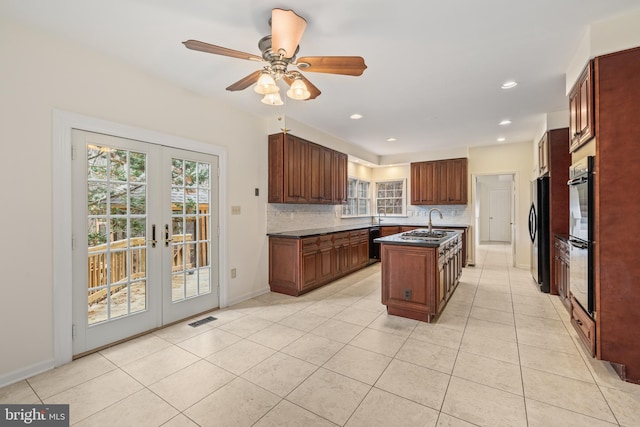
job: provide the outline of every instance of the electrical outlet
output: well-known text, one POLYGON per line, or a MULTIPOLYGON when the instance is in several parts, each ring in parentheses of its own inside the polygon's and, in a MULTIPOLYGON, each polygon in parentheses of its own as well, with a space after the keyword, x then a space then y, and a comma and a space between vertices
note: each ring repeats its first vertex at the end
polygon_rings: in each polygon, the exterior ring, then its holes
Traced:
POLYGON ((412 296, 412 290, 408 288, 406 289, 404 289, 404 299, 406 300, 410 300, 412 296))
POLYGON ((231 271, 231 278, 236 278, 237 274, 237 272, 236 268, 232 268, 231 271))

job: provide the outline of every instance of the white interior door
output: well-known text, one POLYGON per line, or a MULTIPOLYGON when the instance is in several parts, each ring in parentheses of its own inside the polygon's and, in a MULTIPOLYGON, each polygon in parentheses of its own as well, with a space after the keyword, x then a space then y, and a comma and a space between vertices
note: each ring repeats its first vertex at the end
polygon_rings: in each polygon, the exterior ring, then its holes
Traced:
POLYGON ((128 139, 73 130, 73 354, 80 354, 218 306, 218 250, 217 233, 211 233, 212 226, 217 231, 217 158, 128 139))
POLYGON ((490 206, 489 219, 489 240, 491 241, 510 242, 511 216, 509 189, 493 189, 489 191, 489 202, 490 206))

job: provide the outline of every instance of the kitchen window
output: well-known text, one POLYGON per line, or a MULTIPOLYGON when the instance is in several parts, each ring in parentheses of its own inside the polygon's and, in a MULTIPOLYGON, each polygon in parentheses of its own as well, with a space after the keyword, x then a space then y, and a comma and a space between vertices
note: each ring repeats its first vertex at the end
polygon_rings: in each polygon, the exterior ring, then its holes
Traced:
POLYGON ((376 211, 377 213, 389 216, 406 216, 406 179, 401 180, 393 180, 376 182, 376 211))
POLYGON ((342 217, 371 216, 370 182, 354 178, 348 178, 348 188, 347 203, 343 207, 342 217))

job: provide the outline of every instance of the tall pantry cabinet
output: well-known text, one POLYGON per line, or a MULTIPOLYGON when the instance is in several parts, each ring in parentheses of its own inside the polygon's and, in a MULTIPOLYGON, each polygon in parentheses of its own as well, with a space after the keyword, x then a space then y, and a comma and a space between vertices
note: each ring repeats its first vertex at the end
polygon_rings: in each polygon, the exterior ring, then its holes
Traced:
POLYGON ((595 164, 594 226, 595 256, 594 268, 596 343, 596 354, 599 359, 609 361, 623 379, 640 384, 640 297, 640 265, 635 248, 640 231, 640 198, 638 192, 640 175, 640 47, 596 57, 586 68, 593 67, 593 100, 595 121, 594 125, 595 139, 585 147, 573 153, 574 161, 590 144, 595 144, 596 159, 595 164))

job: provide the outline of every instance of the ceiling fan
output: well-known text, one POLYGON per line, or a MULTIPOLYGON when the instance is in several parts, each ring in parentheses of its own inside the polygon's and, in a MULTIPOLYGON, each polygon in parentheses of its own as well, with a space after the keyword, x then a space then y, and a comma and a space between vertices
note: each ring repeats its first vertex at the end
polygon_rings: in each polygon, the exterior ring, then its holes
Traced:
POLYGON ((356 56, 314 56, 295 58, 299 50, 299 43, 307 24, 306 20, 291 10, 286 10, 274 8, 270 20, 271 34, 262 38, 257 44, 263 56, 255 55, 194 40, 189 40, 182 43, 190 49, 220 55, 266 63, 263 69, 256 71, 227 87, 226 90, 233 91, 243 90, 255 83, 254 91, 264 96, 261 102, 272 105, 279 105, 283 103, 279 94, 278 80, 283 80, 289 87, 287 94, 290 98, 299 100, 316 99, 322 92, 297 70, 289 70, 288 66, 294 66, 302 71, 357 76, 361 75, 367 67, 362 57, 356 56))

